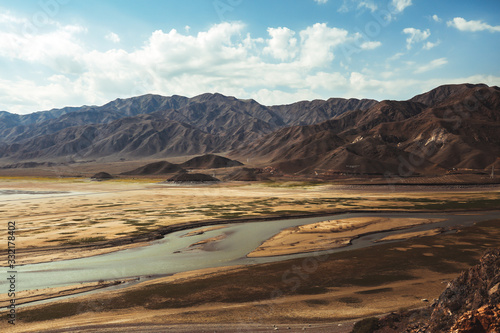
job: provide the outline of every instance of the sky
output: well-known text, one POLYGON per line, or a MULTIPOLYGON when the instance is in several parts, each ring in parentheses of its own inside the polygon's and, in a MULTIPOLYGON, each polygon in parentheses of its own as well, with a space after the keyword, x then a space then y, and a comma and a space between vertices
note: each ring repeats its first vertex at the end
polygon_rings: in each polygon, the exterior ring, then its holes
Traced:
POLYGON ((21 114, 68 106, 101 105, 113 100, 152 93, 166 96, 177 95, 191 97, 208 92, 254 100, 266 105, 287 104, 302 100, 327 99, 331 97, 405 100, 443 84, 466 83, 483 83, 500 86, 500 0, 440 0, 187 0, 183 1, 165 0, 30 0, 22 1, 0 0, 0 110, 21 114))

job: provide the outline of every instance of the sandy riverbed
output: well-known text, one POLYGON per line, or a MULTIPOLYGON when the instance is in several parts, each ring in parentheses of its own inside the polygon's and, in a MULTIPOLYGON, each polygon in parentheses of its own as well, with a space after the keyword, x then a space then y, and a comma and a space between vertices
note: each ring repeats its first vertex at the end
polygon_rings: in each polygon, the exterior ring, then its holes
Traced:
MULTIPOLYGON (((40 191, 67 192, 66 194, 48 195, 33 195, 14 200, 8 194, 0 197, 0 213, 5 221, 16 221, 17 249, 17 263, 22 264, 69 259, 96 255, 131 247, 147 245, 147 239, 141 239, 141 235, 154 232, 158 229, 183 223, 197 223, 201 221, 226 221, 230 219, 272 217, 299 215, 322 212, 334 213, 339 211, 365 209, 378 210, 408 209, 424 200, 450 200, 461 201, 498 198, 497 190, 489 189, 487 193, 478 189, 454 191, 437 191, 433 189, 426 192, 420 189, 419 193, 382 191, 378 189, 344 190, 332 185, 271 184, 227 183, 209 186, 167 186, 155 183, 155 180, 138 180, 124 179, 105 182, 93 182, 83 179, 61 179, 11 178, 0 178, 0 189, 19 191, 40 191), (110 243, 127 237, 128 242, 110 243)), ((7 233, 0 233, 0 242, 5 242, 7 233)))
POLYGON ((444 221, 440 219, 397 218, 362 217, 344 219, 332 220, 290 228, 283 230, 278 234, 266 241, 254 251, 247 255, 249 257, 261 257, 294 254, 326 250, 347 246, 353 239, 358 237, 363 234, 404 229, 419 225, 444 221))

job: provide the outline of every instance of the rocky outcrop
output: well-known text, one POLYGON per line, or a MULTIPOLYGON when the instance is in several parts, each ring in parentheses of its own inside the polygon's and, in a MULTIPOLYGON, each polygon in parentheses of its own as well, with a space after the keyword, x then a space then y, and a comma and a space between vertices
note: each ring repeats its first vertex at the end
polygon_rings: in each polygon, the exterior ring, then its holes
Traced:
POLYGON ((474 311, 469 311, 460 316, 456 322, 451 329, 451 332, 458 333, 490 332, 500 332, 500 305, 494 305, 496 306, 488 305, 484 306, 474 311))
POLYGON ((182 183, 200 183, 215 182, 219 182, 220 180, 216 178, 209 175, 198 173, 180 173, 168 179, 167 182, 182 183))
POLYGON ((92 180, 96 180, 99 181, 113 179, 114 177, 110 174, 106 172, 100 172, 96 174, 94 174, 91 178, 92 180))
POLYGON ((459 277, 452 281, 439 298, 432 313, 430 321, 429 330, 433 332, 443 332, 447 331, 464 316, 464 320, 479 315, 481 308, 481 319, 485 316, 489 307, 495 310, 500 303, 500 249, 496 249, 488 252, 482 257, 479 264, 469 270, 462 273, 459 277))
POLYGON ((441 333, 445 332, 456 333, 500 333, 500 249, 492 249, 485 253, 481 259, 479 264, 464 272, 451 282, 436 302, 429 307, 423 309, 398 313, 393 313, 380 319, 378 329, 371 332, 386 333, 392 332, 423 333, 441 333))

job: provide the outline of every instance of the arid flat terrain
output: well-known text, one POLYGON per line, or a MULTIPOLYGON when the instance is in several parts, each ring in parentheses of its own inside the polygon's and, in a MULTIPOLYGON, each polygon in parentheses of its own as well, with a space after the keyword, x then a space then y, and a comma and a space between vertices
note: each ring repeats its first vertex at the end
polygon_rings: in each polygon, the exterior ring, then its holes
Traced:
MULTIPOLYGON (((154 326, 197 324, 204 325, 253 323, 256 330, 270 327, 274 324, 291 325, 292 329, 320 327, 326 323, 342 332, 337 323, 405 308, 417 307, 439 295, 446 282, 471 265, 483 249, 500 245, 499 222, 495 221, 480 227, 467 228, 455 234, 403 234, 400 238, 410 240, 323 256, 311 252, 311 258, 241 267, 229 267, 188 272, 134 284, 129 287, 108 291, 102 285, 119 283, 114 281, 27 292, 33 300, 57 297, 49 303, 18 308, 18 324, 15 328, 20 332, 38 332, 50 329, 65 329, 88 325, 89 312, 101 331, 111 331, 120 325, 134 325, 139 322, 154 326), (58 301, 57 296, 100 288, 104 291, 58 301)), ((64 178, 60 179, 3 177, 0 188, 10 194, 3 195, 0 210, 5 221, 16 221, 19 264, 25 264, 91 256, 132 247, 146 246, 169 227, 207 226, 194 232, 187 230, 185 235, 190 236, 222 228, 213 224, 295 216, 325 215, 349 211, 403 211, 428 212, 491 210, 499 206, 500 190, 492 187, 403 189, 393 192, 377 187, 356 187, 332 185, 327 183, 284 182, 251 183, 239 182, 204 185, 171 186, 159 183, 159 179, 118 179, 102 182, 95 182, 80 178, 64 178)), ((350 238, 356 237, 356 233, 385 230, 434 221, 407 219, 375 219, 371 218, 321 223, 298 227, 299 233, 284 231, 291 238, 306 234, 308 240, 327 234, 350 238)), ((323 249, 319 248, 300 248, 299 253, 323 249)), ((7 234, 2 234, 0 240, 5 242, 7 234)))

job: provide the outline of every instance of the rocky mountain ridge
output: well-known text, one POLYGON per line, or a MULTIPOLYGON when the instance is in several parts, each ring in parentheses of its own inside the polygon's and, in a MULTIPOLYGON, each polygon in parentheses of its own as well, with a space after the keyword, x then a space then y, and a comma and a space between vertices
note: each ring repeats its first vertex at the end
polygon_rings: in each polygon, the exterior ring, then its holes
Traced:
POLYGON ((500 88, 483 85, 462 84, 441 86, 406 101, 342 99, 314 100, 279 106, 264 106, 253 100, 243 100, 218 94, 204 94, 194 97, 146 95, 127 99, 118 99, 99 107, 68 108, 22 116, 0 113, 0 166, 30 165, 47 162, 104 161, 159 159, 180 156, 219 153, 238 160, 251 161, 258 167, 271 167, 283 174, 308 174, 325 175, 346 174, 400 176, 404 177, 425 174, 443 174, 459 169, 485 172, 500 163, 500 88))

